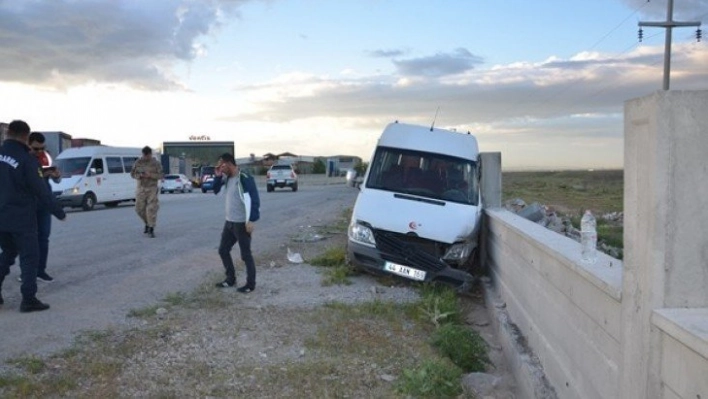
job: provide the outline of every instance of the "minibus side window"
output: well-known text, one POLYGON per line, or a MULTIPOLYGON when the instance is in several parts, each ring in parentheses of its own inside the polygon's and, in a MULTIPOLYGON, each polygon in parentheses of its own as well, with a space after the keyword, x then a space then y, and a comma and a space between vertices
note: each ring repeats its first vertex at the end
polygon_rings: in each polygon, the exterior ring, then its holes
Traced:
POLYGON ((103 174, 104 169, 103 164, 103 159, 99 158, 95 158, 92 162, 89 169, 89 175, 92 175, 103 174))
POLYGON ((109 175, 110 174, 120 174, 124 173, 123 163, 120 157, 106 157, 106 161, 109 175))
POLYGON ((123 161, 125 168, 126 173, 130 173, 131 172, 134 165, 138 158, 139 157, 133 156, 135 157, 123 157, 123 161))

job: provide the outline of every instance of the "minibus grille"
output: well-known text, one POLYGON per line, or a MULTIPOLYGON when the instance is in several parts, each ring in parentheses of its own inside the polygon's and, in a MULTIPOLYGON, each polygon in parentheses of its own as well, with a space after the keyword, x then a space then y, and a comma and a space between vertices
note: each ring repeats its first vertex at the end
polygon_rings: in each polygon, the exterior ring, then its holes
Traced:
POLYGON ((392 262, 407 265, 427 271, 438 272, 446 268, 447 264, 443 262, 438 254, 439 250, 439 246, 434 242, 414 236, 374 229, 374 235, 376 242, 377 248, 380 252, 383 259, 392 262))

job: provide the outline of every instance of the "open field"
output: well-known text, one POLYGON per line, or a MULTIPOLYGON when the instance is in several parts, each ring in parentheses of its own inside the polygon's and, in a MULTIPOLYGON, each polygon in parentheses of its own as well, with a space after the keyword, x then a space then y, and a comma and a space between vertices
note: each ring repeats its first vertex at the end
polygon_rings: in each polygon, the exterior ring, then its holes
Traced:
POLYGON ((612 223, 605 220, 600 216, 615 212, 623 212, 623 193, 624 187, 623 170, 570 170, 568 171, 536 171, 502 172, 502 203, 518 198, 522 199, 528 204, 536 202, 553 209, 560 215, 569 217, 575 227, 579 228, 580 218, 585 209, 590 209, 597 218, 598 239, 608 245, 619 248, 623 248, 623 227, 621 223, 612 223))
POLYGON ((590 209, 594 213, 599 214, 623 211, 623 170, 597 170, 593 171, 584 170, 580 171, 549 171, 517 172, 502 172, 502 202, 520 197, 527 203, 537 202, 544 205, 552 207, 569 216, 578 216, 586 209, 590 209))

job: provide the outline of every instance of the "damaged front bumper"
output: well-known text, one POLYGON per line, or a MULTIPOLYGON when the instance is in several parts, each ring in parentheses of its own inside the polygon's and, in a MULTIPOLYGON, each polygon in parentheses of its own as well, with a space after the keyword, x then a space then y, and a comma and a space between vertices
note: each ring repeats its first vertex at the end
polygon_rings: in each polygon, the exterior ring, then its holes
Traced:
POLYGON ((355 267, 378 274, 394 274, 412 280, 430 282, 440 282, 454 287, 461 292, 469 291, 475 278, 470 273, 456 268, 444 261, 437 253, 439 244, 413 236, 405 235, 379 230, 372 230, 374 244, 365 244, 349 238, 347 251, 349 259, 355 267))

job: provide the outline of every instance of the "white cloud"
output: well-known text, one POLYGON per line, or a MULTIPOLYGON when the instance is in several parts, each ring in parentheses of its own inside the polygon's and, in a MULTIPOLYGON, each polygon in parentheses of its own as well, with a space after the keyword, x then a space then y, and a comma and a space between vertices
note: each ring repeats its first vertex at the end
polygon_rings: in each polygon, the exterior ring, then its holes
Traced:
POLYGON ((62 89, 91 82, 119 83, 146 90, 181 89, 182 85, 172 73, 175 63, 193 60, 206 51, 206 46, 198 40, 221 26, 219 16, 233 8, 231 3, 226 9, 216 1, 129 0, 123 1, 39 1, 5 0, 0 5, 0 35, 3 39, 3 45, 0 49, 0 81, 29 83, 62 89))
MULTIPOLYGON (((678 1, 674 1, 673 19, 676 21, 689 21, 699 20, 708 14, 708 0, 682 0, 678 1)), ((635 10, 639 10, 642 20, 650 21, 665 21, 667 14, 667 1, 623 0, 629 7, 635 10)))
MULTIPOLYGON (((220 63, 205 67, 220 79, 217 83, 204 83, 208 78, 190 76, 214 56, 211 46, 224 25, 231 22, 245 0, 82 0, 44 1, 0 0, 0 85, 4 100, 0 100, 0 120, 26 118, 37 130, 63 130, 80 137, 96 137, 114 145, 158 144, 163 140, 183 140, 191 134, 208 132, 214 140, 237 140, 237 154, 291 151, 305 156, 348 152, 366 158, 384 125, 395 120, 429 125, 439 106, 437 126, 478 133, 483 150, 504 150, 506 165, 554 164, 558 166, 597 167, 598 157, 585 154, 586 147, 600 148, 614 166, 621 162, 621 115, 624 101, 661 89, 663 46, 642 44, 624 54, 582 51, 570 57, 540 56, 541 61, 521 61, 487 66, 477 49, 468 49, 469 42, 444 49, 413 49, 382 42, 379 50, 350 50, 334 71, 280 65, 284 73, 249 75, 253 70, 246 61, 221 53, 220 63), (528 152, 531 147, 558 154, 542 160, 528 152), (356 64, 356 54, 365 56, 365 63, 356 64), (51 123, 34 126, 40 116, 51 123), (209 86, 211 93, 205 93, 199 85, 209 86)), ((708 50, 703 43, 673 43, 672 89, 708 90, 708 50)), ((645 19, 665 18, 665 1, 624 0, 645 19)), ((677 20, 708 16, 708 0, 677 1, 677 20)), ((301 34, 299 42, 315 43, 317 36, 301 34)), ((322 55, 324 65, 332 55, 322 55)))
POLYGON ((437 53, 431 56, 427 56, 401 60, 392 60, 399 74, 405 76, 415 76, 436 77, 459 74, 473 69, 475 65, 482 64, 484 59, 473 54, 465 48, 459 48, 450 53, 437 53))

